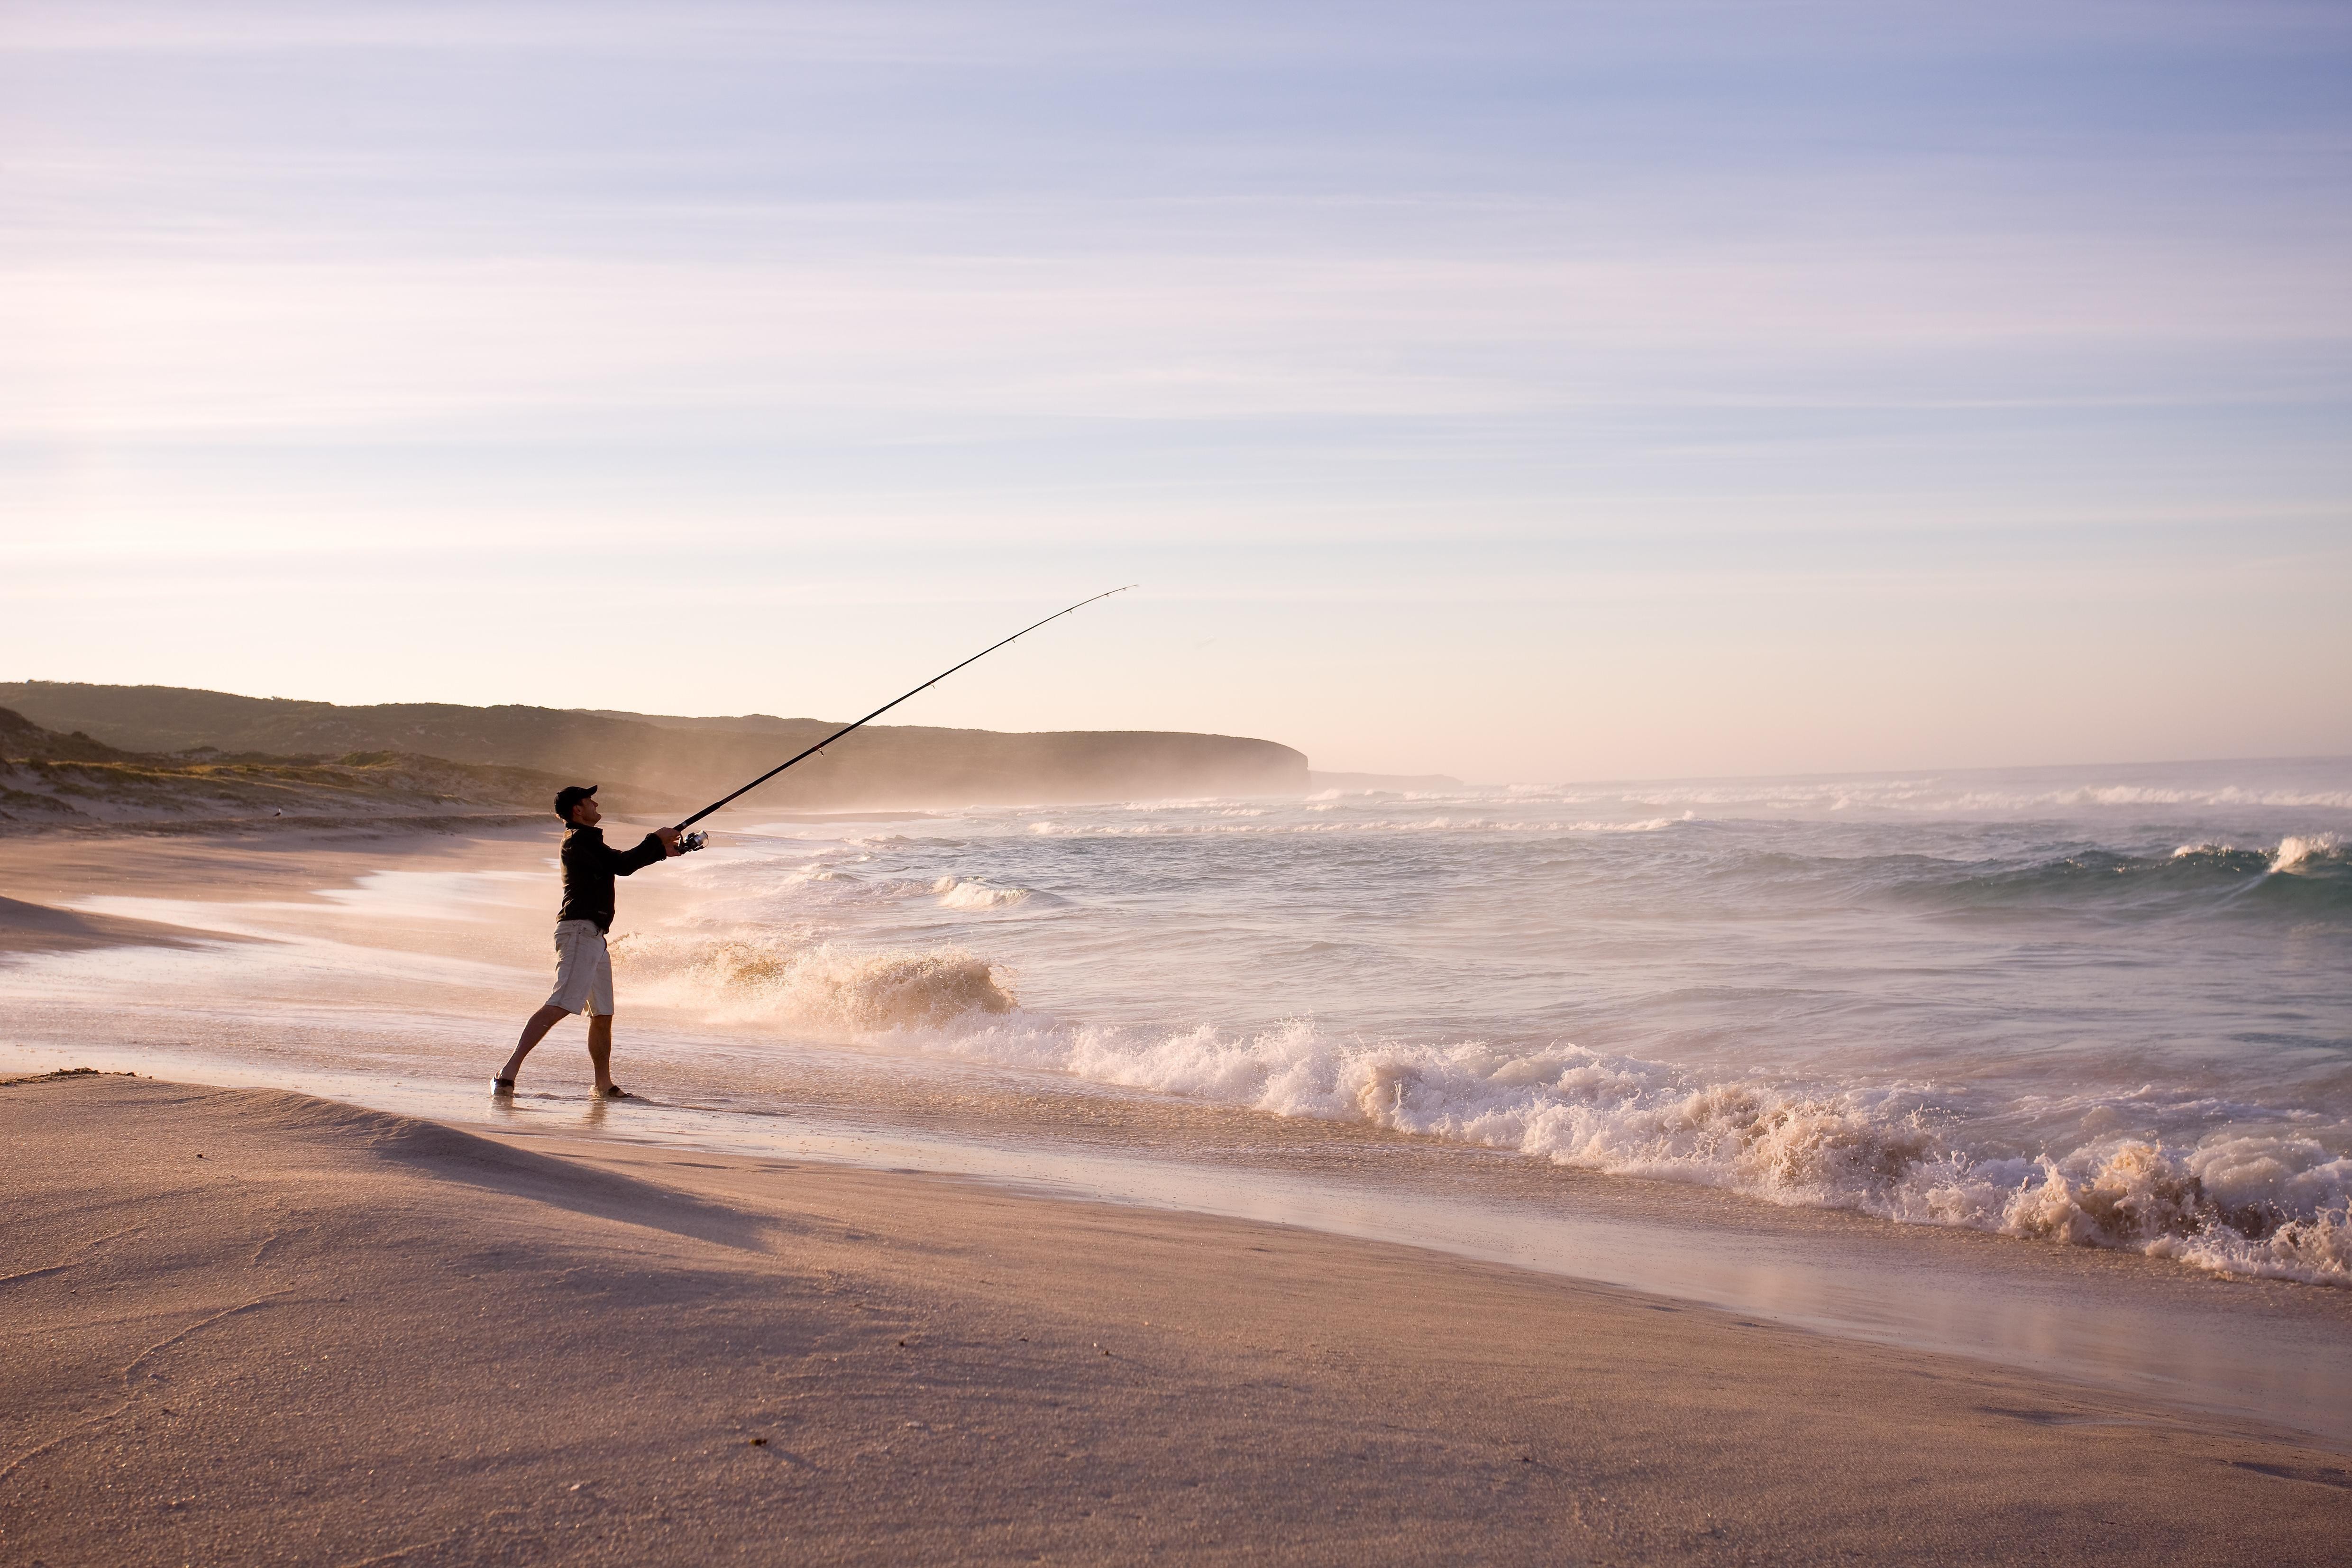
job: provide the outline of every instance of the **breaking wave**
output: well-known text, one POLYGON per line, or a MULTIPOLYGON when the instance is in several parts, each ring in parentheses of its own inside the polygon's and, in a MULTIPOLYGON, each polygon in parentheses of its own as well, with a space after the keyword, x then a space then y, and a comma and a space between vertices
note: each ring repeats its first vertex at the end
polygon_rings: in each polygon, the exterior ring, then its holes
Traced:
POLYGON ((856 953, 822 942, 799 945, 739 938, 707 941, 634 934, 614 939, 611 946, 616 970, 649 985, 656 998, 733 1018, 864 1035, 934 1027, 977 1016, 1011 1014, 1018 1004, 1004 971, 953 948, 911 952, 856 953))
POLYGON ((2337 835, 2322 834, 2308 837, 2290 836, 2284 838, 2272 857, 2268 868, 2272 873, 2295 873, 2325 865, 2343 865, 2348 859, 2337 835))
POLYGON ((971 878, 943 877, 935 881, 929 889, 942 907, 959 910, 981 910, 1010 907, 1028 901, 1034 895, 1030 889, 993 886, 971 878))
POLYGON ((1156 1036, 1103 1028, 1060 1029, 1015 1016, 939 1034, 932 1046, 961 1056, 1066 1071, 1093 1080, 1242 1105, 1279 1115, 1361 1121, 1407 1133, 1531 1154, 1577 1168, 1718 1186, 1777 1204, 1854 1210, 1899 1222, 1959 1226, 2072 1244, 2137 1250, 2221 1273, 2352 1286, 2352 1160, 2306 1137, 2239 1134, 2178 1150, 2127 1137, 2093 1142, 2059 1158, 1985 1155, 1953 1143, 1916 1094, 1697 1080, 1661 1066, 1569 1047, 1528 1053, 1467 1042, 1433 1047, 1329 1039, 1303 1019, 1250 1036, 1203 1028, 1156 1036))
POLYGON ((2093 847, 2022 864, 1976 864, 1922 861, 1918 858, 1891 860, 1898 895, 1913 902, 1926 901, 1958 908, 2030 904, 2044 900, 2093 899, 2112 903, 2144 902, 2153 909, 2185 899, 2243 900, 2248 909, 2322 910, 2337 905, 2352 910, 2352 860, 2335 834, 2284 837, 2275 846, 2247 847, 2212 840, 2181 845, 2168 854, 2137 855, 2093 847))
MULTIPOLYGON (((2352 1286, 2352 1158, 2304 1133, 2229 1131, 2184 1147, 2126 1133, 2093 1139, 2062 1154, 2010 1154, 1969 1147, 1958 1117, 1918 1090, 1706 1079, 1666 1066, 1564 1046, 1528 1051, 1477 1043, 1412 1044, 1331 1037, 1303 1018, 1257 1032, 1070 1026, 1022 1011, 1006 972, 961 950, 853 953, 822 943, 631 936, 614 942, 615 961, 637 982, 669 988, 670 999, 733 1019, 880 1037, 940 1055, 1070 1074, 1090 1081, 1250 1108, 1278 1116, 1357 1121, 1417 1136, 1520 1152, 1580 1169, 1717 1186, 1775 1204, 1848 1209, 1898 1222, 1964 1227, 2063 1244, 2135 1250, 2221 1274, 2352 1286)), ((2150 1107, 2127 1099, 2105 1103, 2107 1121, 2126 1123, 2150 1107)))

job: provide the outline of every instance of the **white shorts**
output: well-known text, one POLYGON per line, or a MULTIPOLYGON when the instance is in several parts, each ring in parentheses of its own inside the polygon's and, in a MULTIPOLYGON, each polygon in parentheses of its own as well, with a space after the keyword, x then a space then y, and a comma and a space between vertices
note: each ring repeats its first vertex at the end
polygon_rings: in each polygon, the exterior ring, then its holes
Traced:
POLYGON ((605 937, 592 921, 560 921, 554 928, 554 945, 558 959, 556 985, 546 1005, 574 1014, 585 1011, 594 1016, 610 1016, 614 1011, 613 975, 605 937))

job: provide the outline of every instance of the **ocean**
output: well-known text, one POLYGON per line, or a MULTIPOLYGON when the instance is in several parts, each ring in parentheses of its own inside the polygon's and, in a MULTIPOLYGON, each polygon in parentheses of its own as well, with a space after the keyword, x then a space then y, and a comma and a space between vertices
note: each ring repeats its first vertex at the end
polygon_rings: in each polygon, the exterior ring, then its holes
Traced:
POLYGON ((511 1106, 492 1105, 486 1082, 548 983, 555 825, 422 847, 394 837, 341 843, 329 866, 262 847, 247 857, 269 887, 204 891, 206 860, 168 895, 116 883, 69 900, 87 913, 160 920, 209 934, 191 944, 31 955, 0 969, 0 1066, 93 1065, 216 1081, 270 1083, 457 1120, 956 1172, 1087 1195, 1255 1215, 1561 1269, 1830 1327, 2157 1385, 2352 1437, 2352 1380, 2334 1309, 2274 1342, 2245 1314, 2173 1321, 2161 1280, 2035 1273, 2034 1258, 2116 1257, 2226 1292, 2292 1290, 2334 1299, 2352 1276, 2352 759, 1399 791, 785 817, 751 808, 721 819, 712 847, 625 881, 614 947, 621 1005, 617 1074, 645 1102, 589 1108, 575 1024, 540 1048, 511 1106), (1973 1235, 1925 1288, 1904 1237, 1973 1235))
POLYGON ((688 918, 623 938, 623 977, 746 1027, 893 1038, 941 1058, 1049 1070, 1140 1092, 1221 1101, 1279 1117, 1362 1121, 1445 1144, 1507 1150, 1571 1167, 1718 1186, 1769 1203, 1851 1209, 1891 1220, 2140 1250, 2213 1271, 2352 1285, 2352 765, 2332 762, 1477 790, 936 814, 885 825, 769 826, 691 866, 705 898, 688 918))

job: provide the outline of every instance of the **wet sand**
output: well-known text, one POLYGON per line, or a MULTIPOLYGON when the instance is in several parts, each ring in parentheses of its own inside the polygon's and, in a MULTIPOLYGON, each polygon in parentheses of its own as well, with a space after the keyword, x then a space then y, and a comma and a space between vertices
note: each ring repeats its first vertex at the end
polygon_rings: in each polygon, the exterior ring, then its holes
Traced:
POLYGON ((116 945, 186 946, 189 933, 154 922, 84 913, 0 896, 0 954, 62 952, 116 945))
MULTIPOLYGON (((67 829, 0 835, 0 887, 16 901, 53 904, 103 895, 228 901, 299 898, 385 868, 525 868, 543 866, 555 852, 561 825, 533 821, 499 826, 473 819, 416 817, 335 826, 293 823, 67 829)), ((635 837, 650 826, 615 825, 613 836, 635 837)))
POLYGON ((1827 1338, 1657 1298, 1392 1246, 1239 1221, 1044 1198, 950 1178, 599 1142, 514 1142, 281 1092, 81 1077, 0 1087, 12 1205, 0 1241, 0 1560, 11 1563, 645 1563, 1167 1560, 1628 1562, 2337 1561, 2352 1521, 2352 1460, 2242 1423, 2195 1417, 1977 1363, 1827 1338))

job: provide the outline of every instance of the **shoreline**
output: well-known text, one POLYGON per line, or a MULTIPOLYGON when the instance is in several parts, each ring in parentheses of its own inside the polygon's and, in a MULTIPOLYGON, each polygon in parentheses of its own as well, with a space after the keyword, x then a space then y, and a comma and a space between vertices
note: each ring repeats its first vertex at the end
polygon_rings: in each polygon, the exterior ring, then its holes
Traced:
MULTIPOLYGON (((1967 1360, 2095 1394, 2139 1399, 2197 1419, 2248 1420, 2352 1455, 2352 1299, 2340 1290, 2275 1280, 2223 1279, 2132 1253, 2026 1243, 1970 1230, 1900 1226, 1845 1211, 1768 1205, 1715 1189, 1575 1171, 1502 1152, 1437 1146, 1384 1131, 1286 1122, 1298 1136, 1279 1148, 1171 1147, 1179 1121, 1118 1122, 1127 1106, 1109 1094, 1078 1095, 1069 1109, 1092 1125, 960 1128, 879 1103, 878 1077, 858 1077, 831 1091, 832 1109, 728 1110, 643 1097, 622 1108, 590 1100, 577 1084, 493 1100, 475 1088, 350 1072, 269 1071, 163 1051, 29 1050, 0 1048, 0 1077, 92 1061, 106 1070, 321 1097, 527 1147, 681 1160, 755 1159, 958 1181, 1024 1196, 1271 1225, 1651 1295, 1861 1344, 1967 1360)), ((1154 1108, 1209 1125, 1252 1113, 1179 1105, 1154 1108)))
MULTIPOLYGON (((2263 1412, 2326 1443, 2352 1447, 2352 1297, 2326 1287, 2216 1276, 2137 1254, 1892 1222, 1842 1209, 1777 1205, 1712 1186, 1582 1172, 1517 1153, 1180 1097, 1142 1094, 1059 1074, 866 1047, 740 1039, 651 1007, 631 1008, 623 1081, 658 1092, 611 1128, 677 1150, 749 1152, 950 1173, 1137 1205, 1276 1221, 1670 1296, 1860 1341, 1976 1358, 2074 1384, 2242 1416, 2263 1412)), ((0 951, 120 944, 131 989, 119 1005, 20 997, 0 1069, 95 1064, 167 1077, 302 1090, 503 1136, 474 1078, 512 1020, 484 1031, 482 998, 510 984, 509 966, 543 963, 537 925, 517 929, 493 908, 411 902, 401 883, 490 882, 527 900, 550 847, 538 832, 403 838, 396 855, 364 830, 267 839, 87 840, 0 856, 10 892, 95 903, 68 940, 0 904, 0 951), (462 986, 416 1007, 401 983, 326 1002, 266 991, 230 994, 223 1012, 164 976, 211 972, 223 955, 166 949, 163 939, 289 957, 327 975, 391 957, 404 974, 462 986), (129 921, 133 909, 188 926, 129 921), (160 1008, 148 993, 161 983, 174 999, 160 1008)), ((534 1092, 499 1113, 532 1124, 520 1135, 560 1137, 582 1065, 570 1034, 534 1067, 534 1092)), ((657 911, 687 891, 655 887, 641 902, 657 911)))
POLYGON ((0 1517, 6 1556, 53 1562, 479 1560, 550 1551, 579 1563, 763 1560, 785 1546, 839 1561, 1089 1558, 1561 1561, 1957 1560, 2042 1549, 2073 1560, 2329 1561, 2352 1518, 2346 1459, 2267 1431, 1963 1361, 1844 1341, 1561 1277, 1249 1221, 1044 1197, 952 1178, 640 1145, 501 1138, 285 1093, 83 1078, 0 1087, 0 1125, 28 1173, 0 1258, 16 1336, 47 1351, 8 1358, 0 1517))

